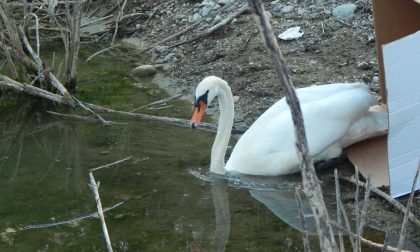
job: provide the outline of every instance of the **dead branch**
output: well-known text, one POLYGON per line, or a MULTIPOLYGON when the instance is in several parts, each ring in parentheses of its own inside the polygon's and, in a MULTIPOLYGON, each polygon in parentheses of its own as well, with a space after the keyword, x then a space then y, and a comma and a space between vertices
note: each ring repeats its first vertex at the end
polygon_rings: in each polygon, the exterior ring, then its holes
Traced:
POLYGON ((2 86, 16 90, 20 92, 24 92, 31 95, 39 97, 56 102, 72 106, 66 101, 64 97, 47 91, 43 89, 33 86, 26 84, 20 83, 9 78, 3 75, 0 75, 0 87, 2 84, 2 86))
POLYGON ((86 107, 84 103, 73 97, 73 98, 76 102, 78 106, 89 112, 95 116, 98 120, 102 122, 103 126, 104 125, 110 126, 111 124, 111 123, 103 118, 98 114, 96 113, 88 107, 87 106, 86 107))
POLYGON ((100 54, 110 50, 117 47, 122 46, 119 44, 115 44, 117 45, 114 45, 110 47, 103 49, 93 54, 87 58, 85 62, 87 63, 96 56, 100 54))
POLYGON ((111 43, 111 45, 114 45, 115 39, 117 35, 118 31, 119 23, 122 19, 122 18, 124 11, 125 5, 126 7, 127 0, 124 0, 122 7, 121 6, 119 13, 118 11, 118 15, 116 19, 115 27, 113 37, 111 43))
POLYGON ((99 216, 101 221, 103 232, 104 237, 108 251, 111 252, 113 251, 107 228, 105 221, 105 220, 98 190, 99 185, 96 182, 92 173, 93 172, 89 172, 90 184, 90 186, 94 194, 95 199, 99 216))
POLYGON ((145 108, 160 104, 167 103, 165 102, 171 101, 178 98, 182 97, 182 94, 178 94, 167 98, 162 99, 148 104, 140 107, 141 108, 134 109, 128 112, 132 112, 145 108))
POLYGON ((66 50, 65 78, 65 84, 70 91, 75 90, 76 86, 76 78, 77 68, 78 54, 80 47, 80 29, 82 12, 81 9, 81 4, 80 0, 75 0, 73 7, 73 12, 71 16, 68 4, 66 4, 66 13, 67 25, 69 29, 70 33, 69 37, 61 31, 66 50))
POLYGON ((397 248, 398 251, 400 251, 403 247, 405 239, 405 237, 408 221, 408 216, 410 212, 411 207, 413 202, 414 192, 415 194, 417 182, 420 170, 420 159, 419 159, 417 168, 413 182, 412 187, 412 188, 407 204, 401 229, 398 243, 397 248))
MULTIPOLYGON (((342 225, 341 214, 340 208, 340 204, 342 204, 339 181, 337 169, 335 169, 334 172, 335 183, 336 201, 336 205, 337 223, 340 225, 342 225)), ((340 252, 345 252, 344 243, 342 234, 341 230, 338 230, 339 244, 340 252)))
MULTIPOLYGON (((361 244, 360 239, 361 235, 359 232, 359 224, 360 218, 359 207, 360 209, 359 200, 359 186, 360 185, 356 184, 355 199, 354 206, 356 218, 356 235, 357 233, 356 240, 356 245, 353 249, 354 252, 362 251, 361 250, 361 244)), ((359 177, 359 174, 357 166, 354 167, 355 171, 355 176, 358 180, 359 177)))
POLYGON ((302 236, 304 247, 304 251, 306 252, 310 252, 311 250, 308 235, 308 230, 307 228, 303 210, 301 197, 300 194, 299 190, 300 190, 297 186, 295 189, 295 198, 297 202, 297 206, 299 211, 299 215, 303 232, 302 231, 302 236))
POLYGON ((248 6, 247 5, 243 5, 242 7, 238 9, 235 13, 233 13, 226 18, 215 25, 207 29, 203 32, 192 38, 182 42, 178 43, 174 45, 169 46, 169 48, 172 48, 177 47, 184 44, 192 42, 201 38, 207 36, 212 33, 218 30, 224 26, 228 24, 235 18, 248 10, 248 6))
POLYGON ((200 20, 199 22, 197 22, 176 33, 164 39, 160 40, 157 42, 142 50, 141 52, 144 52, 149 50, 160 44, 161 44, 174 38, 178 37, 183 34, 197 27, 201 22, 200 20))
MULTIPOLYGON (((404 213, 407 211, 405 207, 399 202, 384 192, 378 189, 379 188, 372 187, 371 190, 374 193, 384 199, 390 203, 397 209, 404 213)), ((354 184, 358 183, 360 187, 361 186, 364 186, 365 183, 361 181, 356 182, 355 178, 340 177, 340 179, 347 181, 354 184)), ((420 220, 410 211, 409 215, 408 213, 408 218, 414 223, 418 226, 420 226, 420 220)))
POLYGON ((89 169, 90 172, 96 171, 101 169, 109 167, 129 160, 133 157, 132 156, 128 156, 130 157, 127 157, 123 159, 119 160, 109 164, 104 165, 94 168, 89 169))
MULTIPOLYGON (((27 230, 45 228, 53 227, 74 223, 85 219, 92 218, 97 218, 99 217, 98 212, 94 212, 89 214, 78 217, 73 218, 66 220, 52 223, 28 225, 23 227, 17 230, 19 230, 23 231, 27 230)), ((128 201, 122 201, 110 207, 107 207, 103 209, 104 213, 114 209, 128 201)))
POLYGON ((115 15, 110 15, 97 19, 91 21, 80 25, 82 26, 80 27, 85 27, 90 25, 93 24, 97 23, 110 18, 114 16, 115 15))
MULTIPOLYGON (((71 114, 67 114, 59 113, 52 111, 46 111, 46 113, 51 114, 51 115, 63 118, 72 120, 76 120, 88 122, 94 123, 101 122, 99 119, 77 115, 71 114)), ((115 124, 114 122, 108 121, 107 122, 111 124, 115 124)))
POLYGON ((61 82, 50 72, 48 73, 49 75, 50 83, 62 94, 64 98, 70 106, 75 107, 76 103, 74 97, 71 95, 70 94, 61 82))
MULTIPOLYGON (((195 23, 178 32, 164 39, 160 40, 159 41, 144 49, 141 51, 143 52, 147 51, 153 48, 158 45, 168 41, 172 39, 176 38, 185 33, 197 27, 202 21, 199 21, 195 23)), ((228 4, 218 9, 216 13, 220 13, 223 10, 229 7, 233 4, 233 1, 228 4)), ((155 10, 148 19, 145 23, 146 25, 147 23, 153 15, 157 9, 155 9, 155 10)))
POLYGON ((338 250, 333 231, 330 222, 329 216, 324 202, 321 188, 314 168, 313 161, 308 148, 307 140, 300 105, 291 81, 289 73, 276 39, 272 31, 264 10, 261 0, 247 0, 252 10, 263 37, 267 50, 273 62, 276 72, 285 91, 287 104, 290 108, 295 131, 296 143, 299 159, 302 160, 302 181, 305 193, 309 200, 316 224, 321 251, 336 251, 338 250))
POLYGON ((358 229, 358 234, 361 236, 363 236, 363 231, 365 223, 365 218, 367 211, 367 210, 369 203, 369 199, 371 188, 371 180, 370 176, 369 176, 365 185, 365 193, 362 208, 360 215, 359 226, 357 227, 358 229))
MULTIPOLYGON (((374 242, 362 237, 356 238, 357 234, 350 232, 348 232, 348 230, 337 223, 333 221, 331 221, 331 224, 338 229, 344 232, 351 237, 356 239, 360 239, 360 241, 368 246, 373 248, 382 249, 384 248, 384 244, 382 244, 374 242)), ((387 245, 387 251, 398 251, 397 248, 387 245)), ((407 252, 411 252, 407 250, 402 250, 400 251, 407 252)))

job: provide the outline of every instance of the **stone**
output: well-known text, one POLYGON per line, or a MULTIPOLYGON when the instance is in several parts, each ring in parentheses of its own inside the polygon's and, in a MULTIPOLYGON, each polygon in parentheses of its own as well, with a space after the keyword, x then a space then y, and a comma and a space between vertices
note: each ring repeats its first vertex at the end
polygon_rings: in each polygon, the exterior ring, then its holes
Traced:
POLYGON ((346 4, 335 7, 332 12, 333 16, 339 19, 344 19, 349 17, 352 16, 357 8, 358 7, 354 4, 349 3, 351 4, 346 4))
POLYGON ((285 14, 293 12, 295 8, 294 6, 288 5, 289 6, 284 6, 281 10, 281 12, 285 14))
POLYGON ((217 3, 218 4, 224 6, 222 5, 226 5, 230 3, 230 0, 218 0, 217 3))
POLYGON ((157 68, 153 65, 142 65, 137 67, 132 70, 132 74, 138 77, 145 77, 152 76, 157 72, 157 68))
POLYGON ((201 16, 204 17, 208 16, 212 10, 213 8, 213 6, 207 5, 203 7, 200 11, 201 16))
POLYGON ((189 18, 190 22, 194 23, 202 21, 203 18, 202 17, 199 13, 195 13, 192 17, 189 18))
POLYGON ((379 77, 375 75, 375 76, 372 77, 372 82, 375 83, 379 83, 379 77))
POLYGON ((172 52, 173 53, 170 53, 164 57, 163 62, 171 62, 176 55, 176 54, 172 52))
POLYGON ((358 68, 363 70, 367 70, 371 68, 371 65, 369 63, 365 62, 361 62, 357 64, 357 66, 358 68))

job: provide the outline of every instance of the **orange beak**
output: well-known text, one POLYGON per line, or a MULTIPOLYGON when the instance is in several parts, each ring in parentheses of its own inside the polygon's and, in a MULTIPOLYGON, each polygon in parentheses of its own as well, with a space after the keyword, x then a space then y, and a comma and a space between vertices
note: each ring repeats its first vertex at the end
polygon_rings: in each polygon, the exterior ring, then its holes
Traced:
POLYGON ((196 128, 199 125, 204 114, 207 106, 204 101, 200 101, 199 106, 196 106, 194 110, 194 112, 190 121, 190 124, 192 128, 196 128))

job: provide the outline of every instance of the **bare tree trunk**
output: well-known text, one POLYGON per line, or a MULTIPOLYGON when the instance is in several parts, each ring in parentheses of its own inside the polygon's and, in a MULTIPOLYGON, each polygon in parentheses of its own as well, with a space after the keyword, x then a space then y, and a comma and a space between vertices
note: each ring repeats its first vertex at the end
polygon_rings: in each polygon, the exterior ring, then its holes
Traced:
POLYGON ((71 15, 70 12, 68 3, 66 4, 67 18, 67 25, 70 31, 70 36, 68 40, 67 39, 68 45, 68 49, 66 61, 66 66, 64 82, 68 90, 73 91, 76 89, 77 71, 77 66, 78 56, 80 45, 80 34, 81 14, 82 16, 81 9, 81 4, 80 0, 75 0, 73 6, 73 10, 71 15))
POLYGON ((320 246, 322 251, 337 251, 338 249, 330 222, 329 216, 324 202, 321 188, 314 167, 312 158, 309 152, 300 104, 294 89, 287 69, 279 47, 275 38, 271 30, 271 26, 268 21, 261 0, 247 0, 255 15, 256 22, 259 26, 261 32, 268 52, 273 62, 275 69, 286 94, 286 101, 290 108, 295 129, 296 145, 302 164, 302 177, 304 190, 309 200, 315 219, 320 246))

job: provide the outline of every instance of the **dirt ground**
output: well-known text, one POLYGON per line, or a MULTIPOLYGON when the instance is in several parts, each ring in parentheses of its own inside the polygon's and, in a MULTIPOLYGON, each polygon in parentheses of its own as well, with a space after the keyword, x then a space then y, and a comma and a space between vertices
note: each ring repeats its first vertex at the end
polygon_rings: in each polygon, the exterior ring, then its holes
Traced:
MULTIPOLYGON (((201 19, 196 14, 201 14, 202 21, 192 30, 159 45, 148 51, 152 59, 151 64, 161 64, 162 69, 157 76, 171 76, 171 82, 159 83, 171 93, 182 93, 190 100, 195 87, 204 76, 215 75, 226 80, 230 85, 234 95, 239 98, 235 105, 235 126, 248 127, 254 120, 283 95, 283 91, 272 66, 252 15, 249 11, 237 17, 231 22, 213 33, 182 45, 172 46, 195 37, 240 8, 247 1, 165 1, 155 0, 146 2, 131 2, 133 11, 144 11, 149 17, 145 20, 139 20, 136 26, 137 30, 134 35, 140 48, 146 48, 184 29, 201 19), (205 13, 208 4, 213 6, 209 14, 205 13), (234 2, 225 6, 225 2, 234 2)), ((331 83, 360 81, 366 83, 380 100, 380 95, 372 11, 370 0, 345 1, 341 0, 334 1, 312 0, 293 0, 289 1, 263 1, 269 14, 275 36, 291 27, 300 26, 304 33, 303 37, 289 41, 278 40, 288 66, 294 86, 301 87, 331 83), (350 17, 340 20, 333 16, 332 12, 335 7, 347 3, 353 3, 358 7, 350 17)), ((373 196, 370 203, 367 223, 372 226, 384 230, 390 229, 397 233, 401 223, 401 214, 395 214, 396 210, 383 200, 373 196)), ((416 194, 413 210, 420 218, 420 194, 416 194)), ((320 180, 331 180, 331 170, 320 174, 320 180)), ((418 244, 420 235, 413 226, 412 233, 418 244)), ((217 108, 209 111, 217 115, 217 108)), ((354 197, 350 191, 348 197, 354 197)), ((405 197, 401 202, 406 203, 405 197)))

